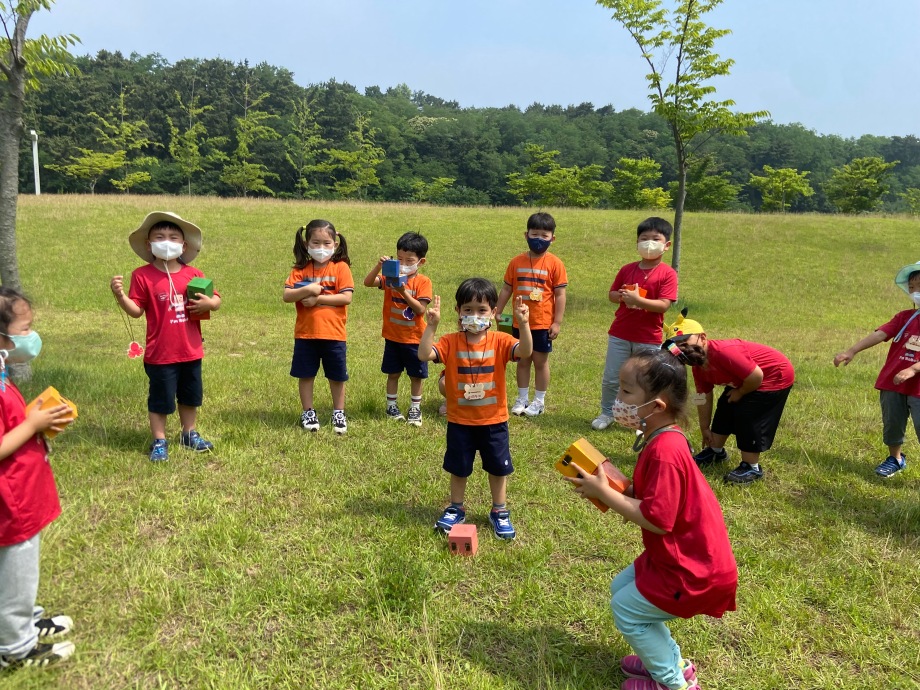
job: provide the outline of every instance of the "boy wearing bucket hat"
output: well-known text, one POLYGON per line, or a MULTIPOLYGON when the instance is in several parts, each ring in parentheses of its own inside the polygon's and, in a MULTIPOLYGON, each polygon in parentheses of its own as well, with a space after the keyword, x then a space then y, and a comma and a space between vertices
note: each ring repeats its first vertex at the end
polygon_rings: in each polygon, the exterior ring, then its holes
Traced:
POLYGON ((764 345, 738 339, 715 340, 708 338, 701 324, 687 318, 685 309, 675 322, 665 328, 666 341, 662 346, 691 367, 697 394, 697 406, 700 429, 705 448, 693 457, 701 467, 727 460, 729 455, 724 449, 725 440, 734 433, 742 459, 738 467, 724 476, 726 483, 745 484, 762 479, 765 473, 760 466, 760 454, 771 447, 785 404, 794 381, 794 372, 791 362, 779 351, 764 345), (726 386, 713 413, 713 388, 718 385, 726 386))
POLYGON ((205 277, 201 271, 189 265, 199 253, 202 242, 201 229, 171 212, 152 212, 146 217, 138 229, 129 236, 130 247, 148 264, 135 270, 131 276, 129 294, 124 293, 122 275, 112 277, 110 287, 120 307, 132 318, 146 317, 147 322, 144 367, 149 379, 148 410, 152 441, 149 454, 150 461, 168 460, 168 443, 166 439, 166 421, 177 405, 182 429, 180 444, 194 452, 212 451, 213 444, 200 436, 196 429, 197 412, 203 397, 201 370, 203 351, 200 321, 189 318, 189 314, 201 315, 219 308, 222 300, 217 292, 211 297, 201 294, 195 299, 187 299, 186 290, 191 279, 205 277))
POLYGON ((920 440, 920 377, 914 376, 914 365, 920 362, 920 306, 920 262, 903 267, 896 275, 895 283, 911 297, 915 308, 900 311, 888 322, 844 351, 836 354, 833 365, 848 364, 857 353, 891 339, 886 360, 874 385, 879 392, 883 429, 883 442, 888 448, 888 455, 875 469, 876 474, 884 478, 889 478, 906 468, 906 458, 902 452, 908 417, 912 419, 915 431, 920 440))

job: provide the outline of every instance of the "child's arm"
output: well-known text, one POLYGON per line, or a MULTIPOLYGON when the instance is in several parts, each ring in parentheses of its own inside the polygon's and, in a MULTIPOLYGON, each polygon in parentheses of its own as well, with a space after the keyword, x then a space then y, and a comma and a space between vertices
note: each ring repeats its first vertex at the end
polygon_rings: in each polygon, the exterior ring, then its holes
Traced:
POLYGON ((409 294, 406 284, 391 289, 397 291, 416 315, 422 315, 426 312, 427 306, 427 299, 426 304, 409 294))
POLYGON ((318 297, 323 290, 319 282, 309 284, 305 286, 292 288, 284 287, 284 291, 282 297, 284 303, 291 303, 301 301, 309 297, 318 297))
POLYGON ((390 259, 388 256, 381 256, 376 264, 364 279, 363 284, 367 287, 377 287, 380 283, 380 278, 379 274, 382 268, 382 263, 390 259))
POLYGON ((555 303, 553 321, 548 332, 548 339, 555 340, 558 336, 563 320, 566 303, 566 288, 563 286, 554 290, 555 296, 555 303))
POLYGON ((418 349, 418 356, 419 360, 424 362, 435 361, 437 357, 436 352, 433 347, 435 334, 440 320, 440 296, 434 295, 431 303, 428 307, 426 314, 426 327, 421 337, 418 349))
POLYGON ((222 301, 220 296, 216 294, 210 297, 200 292, 197 298, 188 300, 189 308, 189 312, 196 314, 202 314, 209 311, 216 311, 220 308, 222 301))
POLYGON ((563 478, 575 485, 575 492, 587 499, 594 498, 602 502, 626 519, 651 532, 661 535, 668 533, 649 521, 642 513, 640 509, 641 500, 615 491, 609 484, 605 475, 602 471, 594 475, 588 473, 573 462, 571 466, 575 468, 580 476, 563 478))
POLYGON ((44 410, 40 409, 42 401, 40 397, 36 405, 24 421, 3 435, 0 445, 0 461, 4 460, 18 450, 37 433, 52 430, 59 432, 64 430, 67 425, 73 421, 69 406, 65 404, 58 405, 44 410))
POLYGON ((123 276, 117 275, 111 279, 110 287, 120 307, 130 316, 134 318, 138 318, 144 314, 144 309, 133 300, 125 294, 123 287, 123 276))
POLYGON ((632 308, 639 308, 649 312, 659 313, 663 313, 667 312, 672 303, 669 299, 651 299, 640 296, 638 290, 620 290, 620 301, 632 308))
POLYGON ((880 330, 876 330, 856 343, 847 350, 837 354, 834 359, 834 366, 837 367, 842 363, 845 367, 851 361, 857 353, 886 341, 889 337, 886 333, 880 330))
POLYGON ((496 305, 496 314, 502 314, 505 307, 512 294, 512 286, 507 283, 503 283, 503 287, 499 293, 496 305))
POLYGON ((622 301, 621 296, 620 289, 611 290, 608 295, 609 300, 613 303, 618 304, 622 301))
POLYGON ((763 381, 763 371, 759 366, 755 366, 754 370, 742 381, 742 385, 739 388, 730 390, 728 397, 728 402, 733 403, 737 402, 743 397, 749 393, 758 389, 763 381))
POLYGON ((320 295, 316 297, 315 302, 316 305, 336 306, 348 306, 352 301, 353 291, 349 290, 344 292, 331 295, 320 295))
POLYGON ((711 424, 713 409, 713 392, 710 391, 705 394, 705 401, 701 404, 697 406, 698 417, 702 440, 704 447, 711 446, 712 435, 711 434, 711 424))
POLYGON ((518 358, 527 358, 531 356, 533 352, 533 340, 531 331, 529 325, 529 307, 524 303, 523 296, 519 295, 514 299, 514 316, 519 328, 519 333, 518 344, 515 354, 518 358))
POLYGON ((920 361, 918 363, 900 371, 893 376, 893 382, 896 384, 900 384, 911 378, 920 371, 920 361))

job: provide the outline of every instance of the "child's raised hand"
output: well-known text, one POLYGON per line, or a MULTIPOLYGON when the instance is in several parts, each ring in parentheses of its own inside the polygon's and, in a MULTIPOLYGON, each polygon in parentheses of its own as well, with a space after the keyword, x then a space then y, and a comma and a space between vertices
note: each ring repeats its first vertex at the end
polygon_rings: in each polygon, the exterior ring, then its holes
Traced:
POLYGON ((111 279, 110 286, 112 293, 117 297, 124 293, 123 284, 123 275, 116 275, 111 279))
POLYGON ((440 296, 434 295, 426 311, 426 321, 428 325, 435 327, 439 324, 441 316, 440 311, 440 296))
POLYGON ((519 295, 515 297, 513 308, 514 315, 519 325, 525 323, 529 323, 529 308, 525 303, 522 296, 519 295))
POLYGON ((589 499, 593 498, 603 500, 603 492, 610 486, 602 472, 593 475, 589 473, 573 462, 571 465, 578 473, 579 477, 562 477, 567 481, 575 485, 575 492, 584 498, 589 499))
POLYGON ((57 432, 63 431, 66 426, 74 421, 72 415, 69 405, 61 404, 44 410, 40 408, 44 400, 38 397, 37 403, 29 415, 27 419, 32 425, 36 433, 44 432, 49 430, 53 430, 57 432))
POLYGON ((391 259, 391 257, 384 255, 379 258, 378 265, 382 266, 383 263, 391 259))
POLYGON ((912 367, 910 367, 897 372, 893 378, 894 384, 900 384, 915 376, 915 372, 912 367))

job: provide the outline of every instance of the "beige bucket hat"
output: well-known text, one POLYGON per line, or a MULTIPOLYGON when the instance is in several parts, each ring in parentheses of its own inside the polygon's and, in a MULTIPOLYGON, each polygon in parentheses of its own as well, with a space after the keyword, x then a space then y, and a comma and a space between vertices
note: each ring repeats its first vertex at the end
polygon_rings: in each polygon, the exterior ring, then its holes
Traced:
POLYGON ((186 248, 179 258, 182 263, 190 265, 200 252, 202 244, 202 233, 199 227, 173 213, 164 211, 159 211, 148 214, 142 223, 129 237, 129 244, 138 256, 149 263, 156 261, 147 244, 149 231, 155 225, 161 222, 169 222, 179 227, 183 232, 186 248))

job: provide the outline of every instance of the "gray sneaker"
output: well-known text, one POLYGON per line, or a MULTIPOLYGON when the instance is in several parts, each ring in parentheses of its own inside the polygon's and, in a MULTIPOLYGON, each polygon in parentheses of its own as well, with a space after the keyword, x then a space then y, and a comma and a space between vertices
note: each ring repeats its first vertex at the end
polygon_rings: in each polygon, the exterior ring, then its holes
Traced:
POLYGON ((592 421, 591 425, 594 430, 603 430, 609 427, 613 422, 613 416, 601 413, 592 421))

